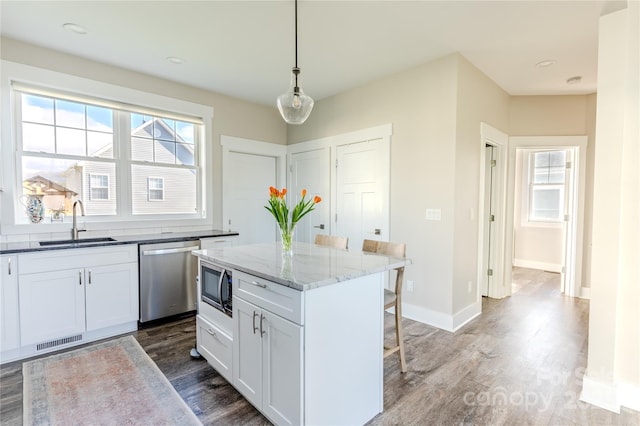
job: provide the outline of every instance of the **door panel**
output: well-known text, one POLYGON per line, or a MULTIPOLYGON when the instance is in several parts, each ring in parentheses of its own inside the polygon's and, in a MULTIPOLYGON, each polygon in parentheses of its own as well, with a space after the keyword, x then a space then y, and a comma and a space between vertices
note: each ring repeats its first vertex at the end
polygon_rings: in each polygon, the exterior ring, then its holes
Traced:
POLYGON ((269 193, 269 186, 277 186, 277 157, 234 152, 229 152, 224 179, 228 189, 225 193, 228 214, 227 223, 223 224, 224 228, 240 233, 237 240, 237 245, 276 241, 276 226, 272 216, 263 206, 267 205, 269 193))
POLYGON ((345 236, 349 237, 349 247, 353 249, 361 248, 363 239, 388 240, 389 236, 388 177, 389 168, 388 153, 384 150, 382 139, 373 140, 338 146, 336 150, 337 161, 336 176, 336 211, 337 215, 335 235, 345 236))
POLYGON ((291 166, 290 188, 291 204, 295 205, 300 199, 302 190, 307 189, 307 198, 318 195, 324 200, 315 206, 314 211, 305 216, 296 226, 294 236, 296 241, 307 242, 313 242, 316 234, 330 234, 330 189, 329 180, 330 165, 329 148, 316 149, 292 154, 290 158, 291 166))
POLYGON ((234 333, 233 338, 233 358, 232 365, 234 386, 251 402, 259 408, 262 404, 262 341, 259 330, 255 330, 254 326, 259 322, 260 309, 234 296, 233 305, 234 333))

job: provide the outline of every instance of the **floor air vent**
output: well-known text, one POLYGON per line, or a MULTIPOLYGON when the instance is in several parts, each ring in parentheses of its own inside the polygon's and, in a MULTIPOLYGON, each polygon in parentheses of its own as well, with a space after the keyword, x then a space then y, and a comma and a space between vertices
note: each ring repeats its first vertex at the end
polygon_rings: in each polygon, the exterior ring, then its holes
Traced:
POLYGON ((79 335, 71 336, 37 344, 36 349, 38 351, 46 349, 57 346, 64 345, 69 343, 76 342, 82 340, 82 334, 79 335))

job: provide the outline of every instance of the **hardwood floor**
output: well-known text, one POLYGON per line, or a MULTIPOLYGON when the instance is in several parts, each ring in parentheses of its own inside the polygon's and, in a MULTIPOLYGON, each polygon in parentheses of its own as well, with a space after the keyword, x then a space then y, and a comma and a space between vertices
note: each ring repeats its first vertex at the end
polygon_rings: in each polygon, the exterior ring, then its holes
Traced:
MULTIPOLYGON (((402 375, 397 357, 388 357, 384 363, 384 411, 370 421, 369 425, 452 425, 467 424, 516 425, 523 424, 546 425, 640 425, 640 413, 623 408, 619 415, 580 402, 581 378, 586 366, 588 311, 588 300, 567 298, 559 293, 559 274, 514 268, 514 295, 502 300, 484 299, 482 315, 454 334, 410 320, 403 320, 408 371, 402 375)), ((189 353, 195 342, 195 322, 192 318, 132 333, 204 424, 237 425, 261 425, 270 423, 203 360, 191 360, 189 353)), ((6 364, 0 370, 0 423, 4 425, 22 425, 22 383, 21 362, 6 364)), ((393 316, 388 314, 385 325, 390 339, 393 335, 393 316)))

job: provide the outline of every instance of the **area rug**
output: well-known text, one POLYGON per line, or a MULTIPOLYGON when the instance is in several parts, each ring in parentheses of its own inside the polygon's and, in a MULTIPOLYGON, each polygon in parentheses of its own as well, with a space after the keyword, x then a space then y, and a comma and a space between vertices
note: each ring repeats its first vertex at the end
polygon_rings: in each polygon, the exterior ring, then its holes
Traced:
POLYGON ((165 376, 132 336, 127 336, 64 353, 23 363, 23 424, 28 425, 200 425, 199 420, 177 393, 165 376))

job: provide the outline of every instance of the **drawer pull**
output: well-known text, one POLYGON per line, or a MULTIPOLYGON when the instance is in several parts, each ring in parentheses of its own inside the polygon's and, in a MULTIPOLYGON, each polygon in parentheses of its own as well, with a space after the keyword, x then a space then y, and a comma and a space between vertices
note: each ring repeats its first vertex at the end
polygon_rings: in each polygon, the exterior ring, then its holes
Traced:
POLYGON ((262 313, 260 316, 260 331, 261 337, 265 335, 263 334, 266 334, 266 331, 263 330, 263 321, 265 318, 265 317, 262 313))
POLYGON ((8 275, 12 275, 11 260, 11 258, 8 258, 8 275))
POLYGON ((207 331, 207 332, 214 337, 217 338, 216 332, 209 328, 205 330, 207 331))
POLYGON ((267 288, 267 285, 262 283, 259 283, 255 281, 251 281, 251 284, 257 286, 261 288, 267 288))
POLYGON ((255 336, 257 329, 258 331, 258 327, 256 327, 256 318, 258 314, 254 311, 253 312, 253 333, 255 336))
POLYGON ((79 284, 81 287, 82 283, 82 271, 79 271, 79 284))
POLYGON ((92 284, 92 273, 90 269, 88 272, 88 284, 92 284))

